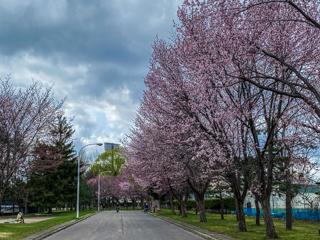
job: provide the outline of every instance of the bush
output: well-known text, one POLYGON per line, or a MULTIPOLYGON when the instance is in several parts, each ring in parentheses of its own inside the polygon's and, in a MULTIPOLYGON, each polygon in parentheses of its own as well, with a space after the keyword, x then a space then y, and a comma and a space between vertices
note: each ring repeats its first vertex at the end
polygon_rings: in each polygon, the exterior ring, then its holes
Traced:
MULTIPOLYGON (((217 210, 221 209, 220 208, 220 199, 206 199, 205 201, 205 205, 206 209, 217 210)), ((230 211, 235 209, 235 207, 234 198, 230 198, 225 198, 224 201, 224 209, 230 210, 230 211)), ((194 200, 188 200, 187 204, 187 208, 188 210, 195 209, 196 207, 196 201, 194 200)), ((178 202, 176 201, 175 200, 175 205, 178 206, 178 202)))
POLYGON ((187 209, 189 210, 197 208, 196 207, 196 201, 194 200, 188 200, 187 203, 187 209))

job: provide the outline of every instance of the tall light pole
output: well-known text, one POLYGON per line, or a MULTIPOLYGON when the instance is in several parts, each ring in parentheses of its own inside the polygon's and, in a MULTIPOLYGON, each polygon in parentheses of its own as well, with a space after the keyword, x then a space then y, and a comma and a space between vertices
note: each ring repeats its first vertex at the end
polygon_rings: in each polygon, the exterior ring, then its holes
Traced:
POLYGON ((85 148, 89 146, 101 146, 104 144, 100 143, 91 143, 93 144, 88 144, 82 147, 79 152, 77 160, 77 195, 76 212, 76 218, 79 218, 79 204, 80 200, 79 202, 80 194, 80 160, 81 154, 84 149, 85 148))

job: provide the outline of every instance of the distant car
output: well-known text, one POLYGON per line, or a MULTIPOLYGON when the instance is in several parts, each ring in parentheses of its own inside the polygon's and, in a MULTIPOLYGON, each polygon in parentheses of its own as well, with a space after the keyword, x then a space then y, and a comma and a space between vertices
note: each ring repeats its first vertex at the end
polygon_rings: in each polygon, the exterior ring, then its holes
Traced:
POLYGON ((0 213, 4 214, 17 213, 19 212, 19 206, 17 205, 1 205, 0 208, 0 213))

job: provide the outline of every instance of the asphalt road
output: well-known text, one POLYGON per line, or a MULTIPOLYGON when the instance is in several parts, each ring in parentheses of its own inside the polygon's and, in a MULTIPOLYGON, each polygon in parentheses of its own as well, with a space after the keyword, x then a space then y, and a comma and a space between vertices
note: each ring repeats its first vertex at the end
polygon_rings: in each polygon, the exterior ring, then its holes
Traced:
POLYGON ((66 229, 59 232, 45 239, 48 240, 203 240, 203 239, 176 226, 142 212, 138 211, 123 211, 118 213, 111 211, 106 211, 95 215, 66 229))

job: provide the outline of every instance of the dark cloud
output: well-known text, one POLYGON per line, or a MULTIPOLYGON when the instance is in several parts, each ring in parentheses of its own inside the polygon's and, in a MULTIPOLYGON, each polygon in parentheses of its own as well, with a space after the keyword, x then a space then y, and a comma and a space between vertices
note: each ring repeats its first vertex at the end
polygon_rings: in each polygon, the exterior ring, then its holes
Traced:
POLYGON ((137 64, 142 61, 144 62, 150 46, 150 38, 152 38, 158 33, 168 32, 167 25, 171 23, 176 6, 173 1, 127 0, 89 1, 85 0, 63 1, 27 1, 19 7, 21 1, 11 1, 7 6, 0 9, 0 35, 1 43, 0 50, 6 54, 13 54, 19 51, 32 50, 37 54, 44 55, 60 54, 69 59, 76 61, 111 61, 122 64, 137 64))
POLYGON ((34 79, 42 81, 46 84, 53 85, 58 97, 67 96, 66 111, 68 115, 75 118, 74 122, 77 132, 77 136, 82 142, 100 140, 116 141, 125 134, 134 115, 143 91, 143 80, 148 68, 152 42, 156 35, 166 38, 170 35, 178 4, 183 0, 98 0, 94 1, 80 0, 50 0, 46 1, 38 0, 2 0, 0 11, 0 70, 2 74, 11 73, 18 85, 34 79))

